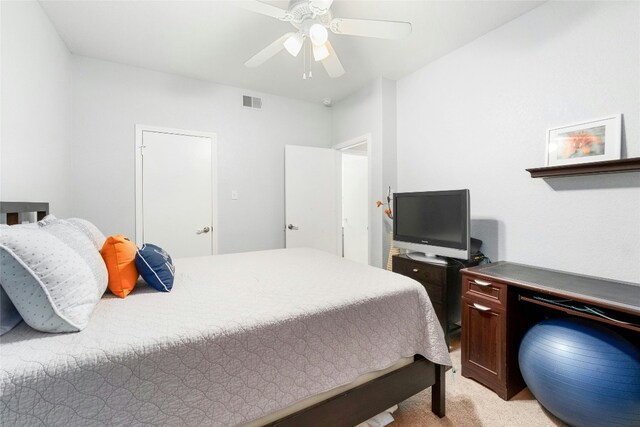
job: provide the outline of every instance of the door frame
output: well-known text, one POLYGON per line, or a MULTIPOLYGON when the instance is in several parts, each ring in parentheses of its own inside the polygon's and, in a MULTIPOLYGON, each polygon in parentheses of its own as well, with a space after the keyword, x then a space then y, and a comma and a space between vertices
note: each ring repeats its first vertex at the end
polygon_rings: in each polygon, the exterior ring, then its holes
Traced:
MULTIPOLYGON (((356 137, 335 145, 332 147, 334 150, 341 151, 367 143, 367 177, 368 199, 371 204, 368 207, 368 226, 367 240, 368 264, 372 266, 372 236, 373 226, 372 222, 373 218, 373 213, 374 193, 372 183, 373 174, 372 157, 372 133, 366 133, 366 134, 356 137)), ((338 224, 338 232, 341 240, 343 239, 342 232, 342 156, 340 156, 340 163, 338 168, 339 178, 337 181, 337 194, 338 210, 340 217, 338 224)))
POLYGON ((142 152, 143 136, 143 132, 150 132, 207 138, 211 138, 212 195, 211 200, 212 223, 211 225, 213 234, 211 251, 213 255, 218 254, 218 240, 219 236, 218 227, 218 191, 217 182, 218 166, 217 137, 216 133, 162 127, 137 124, 135 126, 135 143, 134 147, 135 167, 135 189, 134 193, 135 203, 135 243, 140 246, 143 242, 143 163, 142 152))

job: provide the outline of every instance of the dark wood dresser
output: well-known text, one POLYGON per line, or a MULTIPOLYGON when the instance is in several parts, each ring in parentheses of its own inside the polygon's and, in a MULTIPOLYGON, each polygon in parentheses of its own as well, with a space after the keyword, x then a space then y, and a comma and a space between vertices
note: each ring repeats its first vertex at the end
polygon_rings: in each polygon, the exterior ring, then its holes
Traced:
POLYGON ((507 262, 499 262, 462 270, 462 324, 461 341, 462 375, 474 379, 497 393, 501 398, 508 400, 525 387, 519 368, 518 355, 521 340, 527 329, 548 317, 571 316, 582 317, 607 324, 628 338, 632 342, 640 342, 640 285, 621 282, 507 262), (609 319, 587 313, 583 308, 596 308, 603 311, 609 319))
POLYGON ((421 283, 426 290, 445 334, 447 345, 450 345, 450 334, 460 328, 461 316, 461 292, 460 269, 466 267, 477 265, 477 262, 451 262, 447 265, 433 264, 411 259, 405 255, 395 255, 392 259, 392 271, 411 278, 421 283))

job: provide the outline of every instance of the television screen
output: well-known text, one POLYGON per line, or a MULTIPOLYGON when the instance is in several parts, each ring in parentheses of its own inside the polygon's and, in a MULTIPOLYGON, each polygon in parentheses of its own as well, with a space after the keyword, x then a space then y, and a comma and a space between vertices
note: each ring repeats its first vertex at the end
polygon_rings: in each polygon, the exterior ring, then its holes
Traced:
POLYGON ((438 253, 438 248, 448 248, 467 251, 469 242, 469 190, 455 190, 453 191, 442 191, 407 193, 395 193, 394 198, 394 240, 426 246, 424 249, 438 253))
POLYGON ((397 235, 413 237, 421 243, 441 244, 461 249, 466 248, 466 214, 465 209, 466 201, 456 194, 447 194, 443 195, 422 195, 398 197, 395 209, 398 216, 397 229, 397 235))

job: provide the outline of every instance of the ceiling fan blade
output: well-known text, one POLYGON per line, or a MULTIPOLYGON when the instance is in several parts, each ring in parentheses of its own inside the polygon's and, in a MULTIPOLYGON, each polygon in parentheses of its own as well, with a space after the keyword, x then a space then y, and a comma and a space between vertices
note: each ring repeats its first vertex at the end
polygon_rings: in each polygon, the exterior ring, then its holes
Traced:
POLYGON ((332 78, 336 78, 342 76, 345 72, 345 71, 341 63, 330 42, 328 40, 325 45, 329 52, 329 56, 322 60, 322 63, 329 76, 332 78))
POLYGON ((406 37, 412 32, 412 27, 410 23, 406 22, 373 20, 351 19, 335 18, 331 22, 330 28, 333 33, 339 34, 372 37, 387 39, 401 39, 406 37))
POLYGON ((314 8, 318 10, 323 12, 322 14, 326 13, 330 8, 333 2, 333 0, 310 0, 310 5, 314 8))
POLYGON ((260 65, 284 49, 284 42, 291 36, 295 34, 291 32, 285 34, 269 45, 245 62, 245 66, 251 68, 256 67, 260 65))
POLYGON ((240 1, 239 6, 247 10, 286 21, 290 20, 290 16, 287 10, 276 7, 262 2, 257 0, 240 1))

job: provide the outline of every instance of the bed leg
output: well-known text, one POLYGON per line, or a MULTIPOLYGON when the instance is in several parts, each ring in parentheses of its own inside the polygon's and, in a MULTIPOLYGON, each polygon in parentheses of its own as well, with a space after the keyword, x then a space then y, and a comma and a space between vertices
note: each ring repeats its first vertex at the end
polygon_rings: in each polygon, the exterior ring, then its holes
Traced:
POLYGON ((441 418, 445 416, 445 366, 437 364, 435 366, 435 383, 432 387, 432 412, 441 418))

